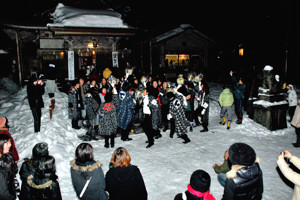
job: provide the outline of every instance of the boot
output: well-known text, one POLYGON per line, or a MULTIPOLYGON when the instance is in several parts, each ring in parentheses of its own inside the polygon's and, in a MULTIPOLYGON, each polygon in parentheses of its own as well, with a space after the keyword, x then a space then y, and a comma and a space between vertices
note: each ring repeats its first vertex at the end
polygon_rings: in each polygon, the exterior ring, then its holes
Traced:
POLYGON ((164 126, 163 132, 167 131, 168 129, 168 123, 165 123, 164 126))
POLYGON ((79 122, 78 118, 77 120, 72 120, 72 128, 77 129, 77 130, 81 128, 78 124, 78 120, 79 122))
POLYGON ((225 121, 225 117, 222 118, 223 121, 219 123, 222 125, 225 125, 226 119, 225 121))
POLYGON ((242 124, 242 118, 244 117, 240 116, 239 116, 236 122, 236 124, 242 124))
POLYGON ((104 140, 105 138, 105 143, 104 147, 107 148, 109 148, 109 136, 105 136, 104 140))
POLYGON ((228 121, 227 128, 229 131, 230 127, 230 122, 232 121, 228 121))
POLYGON ((162 137, 162 136, 160 132, 160 130, 155 130, 155 137, 153 138, 158 139, 161 137, 162 137))
POLYGON ((110 140, 111 148, 113 148, 115 144, 113 143, 115 143, 114 140, 115 136, 113 135, 112 134, 110 138, 111 142, 110 140))
POLYGON ((190 140, 187 135, 188 134, 185 134, 180 137, 185 141, 183 143, 185 144, 190 142, 190 140))
POLYGON ((193 132, 193 122, 190 122, 190 132, 193 132))
POLYGON ((203 126, 203 130, 199 131, 202 132, 208 132, 208 127, 204 125, 203 126))
POLYGON ((293 146, 296 147, 300 147, 300 129, 298 128, 296 128, 296 136, 297 138, 296 143, 292 143, 293 146))

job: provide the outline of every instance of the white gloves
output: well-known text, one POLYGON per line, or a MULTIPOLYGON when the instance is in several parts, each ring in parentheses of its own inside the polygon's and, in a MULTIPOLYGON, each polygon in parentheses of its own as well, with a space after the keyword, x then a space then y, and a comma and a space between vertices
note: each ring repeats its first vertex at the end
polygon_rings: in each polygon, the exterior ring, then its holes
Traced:
POLYGON ((203 109, 201 112, 201 115, 204 115, 206 110, 207 109, 203 109))
POLYGON ((169 113, 167 116, 167 118, 169 121, 172 117, 173 116, 169 113))
POLYGON ((151 102, 152 105, 157 106, 157 102, 154 98, 151 102))

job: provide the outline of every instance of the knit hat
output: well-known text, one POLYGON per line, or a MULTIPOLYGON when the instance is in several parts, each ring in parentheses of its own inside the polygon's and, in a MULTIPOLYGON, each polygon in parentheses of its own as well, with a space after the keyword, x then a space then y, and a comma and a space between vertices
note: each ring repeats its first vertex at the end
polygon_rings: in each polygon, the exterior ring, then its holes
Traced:
POLYGON ((5 126, 6 122, 6 118, 4 117, 0 117, 0 128, 3 128, 5 126))
POLYGON ((256 154, 253 148, 250 146, 244 143, 235 143, 231 145, 229 149, 229 158, 232 163, 232 165, 242 165, 249 166, 253 164, 255 162, 256 158, 256 154))
POLYGON ((206 172, 202 170, 197 170, 193 172, 190 179, 190 186, 195 190, 203 193, 208 191, 210 187, 211 181, 210 175, 206 172))
POLYGON ((42 157, 48 156, 49 154, 48 148, 48 144, 44 142, 40 142, 42 143, 38 143, 33 147, 32 152, 32 156, 34 159, 38 159, 42 157))

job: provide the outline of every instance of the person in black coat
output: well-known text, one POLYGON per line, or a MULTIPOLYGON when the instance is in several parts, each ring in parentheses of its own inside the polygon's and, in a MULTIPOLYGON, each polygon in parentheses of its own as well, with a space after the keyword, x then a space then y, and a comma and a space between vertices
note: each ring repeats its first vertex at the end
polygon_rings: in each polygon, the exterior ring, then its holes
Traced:
POLYGON ((57 175, 56 174, 55 158, 52 156, 48 156, 39 160, 37 169, 35 173, 28 176, 27 179, 27 184, 29 185, 29 189, 28 196, 24 197, 25 199, 36 200, 62 200, 62 198, 59 184, 57 175))
POLYGON ((77 146, 75 154, 75 159, 71 161, 71 175, 72 183, 76 193, 77 197, 82 200, 107 200, 108 196, 105 190, 105 181, 104 174, 101 167, 101 162, 94 160, 93 155, 93 148, 90 144, 86 143, 82 143, 77 146), (84 186, 86 185, 88 180, 90 180, 87 185, 86 190, 83 190, 84 186))
POLYGON ((259 166, 259 159, 255 157, 257 156, 253 148, 247 144, 243 143, 235 143, 230 146, 229 151, 229 158, 232 164, 231 170, 226 173, 227 178, 225 184, 223 196, 222 200, 233 200, 237 199, 250 200, 261 200, 263 192, 263 175, 261 170, 259 166))
POLYGON ((106 190, 109 194, 109 200, 147 200, 147 192, 142 175, 138 167, 130 164, 131 158, 128 152, 125 148, 119 146, 114 152, 112 156, 110 164, 110 168, 105 177, 106 185, 106 190))
POLYGON ((27 87, 27 92, 29 104, 31 110, 33 115, 34 121, 34 132, 40 132, 41 120, 41 108, 45 107, 44 106, 44 104, 42 96, 44 93, 44 83, 42 80, 38 80, 36 76, 34 74, 29 80, 27 87))
POLYGON ((14 160, 14 158, 12 152, 10 151, 11 147, 11 141, 9 136, 1 133, 0 138, 0 199, 3 200, 15 200, 16 198, 15 176, 17 172, 17 166, 14 160))
POLYGON ((48 148, 48 144, 43 142, 39 143, 38 143, 33 147, 32 152, 32 156, 29 160, 29 158, 25 158, 23 163, 22 164, 19 172, 20 178, 22 182, 20 195, 19 198, 21 200, 27 200, 30 192, 30 187, 27 182, 27 178, 32 174, 35 174, 37 170, 39 162, 39 160, 43 159, 49 155, 48 148))

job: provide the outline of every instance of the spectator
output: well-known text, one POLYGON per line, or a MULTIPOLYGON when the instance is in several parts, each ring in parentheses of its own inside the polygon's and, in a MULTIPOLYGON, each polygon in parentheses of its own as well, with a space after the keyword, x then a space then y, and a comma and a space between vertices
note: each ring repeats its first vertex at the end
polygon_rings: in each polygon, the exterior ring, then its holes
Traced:
POLYGON ((108 196, 105 190, 106 185, 105 183, 104 174, 102 170, 101 165, 102 165, 100 161, 94 161, 93 149, 92 145, 86 143, 82 143, 77 146, 75 153, 75 159, 71 161, 71 175, 72 183, 76 193, 77 197, 82 200, 107 200, 108 196))
POLYGON ((11 146, 11 141, 9 136, 5 134, 1 134, 0 137, 0 194, 1 200, 15 200, 16 198, 16 189, 15 185, 17 169, 17 166, 14 160, 14 158, 12 152, 10 152, 11 146))
POLYGON ((62 200, 60 188, 57 175, 56 176, 56 171, 55 158, 52 156, 47 156, 47 157, 40 159, 38 163, 38 167, 37 168, 36 173, 29 175, 27 179, 27 183, 29 186, 29 195, 27 199, 34 200, 39 200, 43 199, 52 200, 62 200))
POLYGON ((291 125, 295 127, 295 131, 296 133, 297 139, 296 143, 292 143, 294 147, 300 147, 300 99, 299 97, 296 109, 293 117, 291 123, 291 125))
POLYGON ((214 171, 218 174, 217 179, 218 177, 218 181, 224 188, 226 179, 226 174, 229 170, 230 172, 231 164, 229 158, 229 150, 226 150, 224 154, 224 160, 223 164, 217 163, 213 165, 214 171))
POLYGON ((81 117, 82 119, 86 119, 86 108, 87 106, 85 102, 85 96, 88 90, 88 85, 86 84, 84 79, 82 78, 80 78, 79 81, 79 86, 78 90, 79 96, 79 103, 81 111, 81 117))
POLYGON ((122 147, 118 147, 114 152, 111 159, 109 171, 106 174, 105 181, 106 179, 106 190, 108 191, 110 200, 147 200, 147 193, 143 178, 141 173, 138 167, 130 164, 131 158, 127 150, 122 147))
POLYGON ((41 114, 42 116, 41 110, 44 106, 44 104, 42 96, 44 93, 44 83, 42 80, 38 80, 38 79, 34 74, 29 80, 27 87, 27 92, 29 104, 33 115, 34 121, 34 132, 40 132, 41 120, 41 114))
POLYGON ((297 104, 298 97, 296 91, 294 89, 293 85, 289 84, 287 87, 288 91, 287 90, 288 95, 287 100, 289 105, 288 110, 289 118, 290 116, 289 122, 291 122, 293 118, 297 104))
POLYGON ((237 116, 237 120, 236 123, 238 124, 242 124, 243 116, 243 111, 242 104, 245 97, 245 91, 246 87, 241 77, 237 80, 235 75, 234 75, 232 71, 231 70, 230 75, 231 75, 234 88, 234 95, 235 111, 237 116))
POLYGON ((299 169, 300 169, 300 160, 298 157, 294 156, 288 151, 283 151, 278 157, 277 163, 279 168, 285 177, 294 184, 294 193, 292 199, 293 200, 299 200, 300 198, 300 174, 294 171, 289 167, 284 158, 288 158, 291 163, 299 169))
POLYGON ((231 170, 226 174, 227 178, 225 184, 222 200, 233 200, 237 199, 250 200, 261 200, 263 192, 263 177, 262 172, 259 165, 259 159, 256 158, 256 154, 253 148, 247 144, 243 143, 235 143, 230 146, 229 151, 229 158, 232 164, 231 170))
POLYGON ((190 183, 187 187, 188 189, 184 193, 180 193, 175 196, 174 200, 192 200, 196 199, 207 200, 215 200, 214 196, 211 194, 209 192, 211 181, 210 175, 206 172, 204 170, 200 170, 200 169, 193 172, 190 179, 190 183))
POLYGON ((209 117, 209 88, 207 84, 203 82, 201 82, 201 90, 198 94, 199 103, 198 110, 197 112, 200 114, 201 118, 201 120, 203 128, 200 132, 206 132, 208 131, 209 117))
POLYGON ((222 120, 220 123, 220 124, 225 125, 226 120, 225 116, 227 113, 228 120, 227 118, 228 122, 227 125, 227 129, 230 129, 230 124, 232 120, 233 110, 234 98, 232 93, 229 87, 225 85, 223 88, 223 90, 220 95, 219 98, 219 104, 221 107, 220 116, 222 120))
POLYGON ((12 151, 15 162, 17 163, 19 159, 18 151, 17 151, 14 140, 10 133, 8 132, 10 127, 9 124, 8 119, 5 117, 0 117, 0 135, 3 134, 8 135, 10 138, 12 146, 12 151))
POLYGON ((81 128, 78 124, 78 123, 80 116, 81 113, 79 101, 79 94, 78 92, 79 84, 78 82, 74 82, 71 87, 68 93, 68 116, 72 121, 72 128, 76 129, 80 129, 81 128))
POLYGON ((45 159, 49 155, 48 148, 48 144, 43 142, 42 143, 38 143, 33 147, 32 152, 32 156, 29 160, 29 158, 25 158, 23 163, 22 164, 19 172, 20 178, 22 182, 21 186, 21 190, 19 198, 21 200, 25 200, 29 199, 30 195, 30 187, 28 183, 27 184, 27 179, 31 174, 35 174, 37 170, 39 162, 41 159, 45 159))

